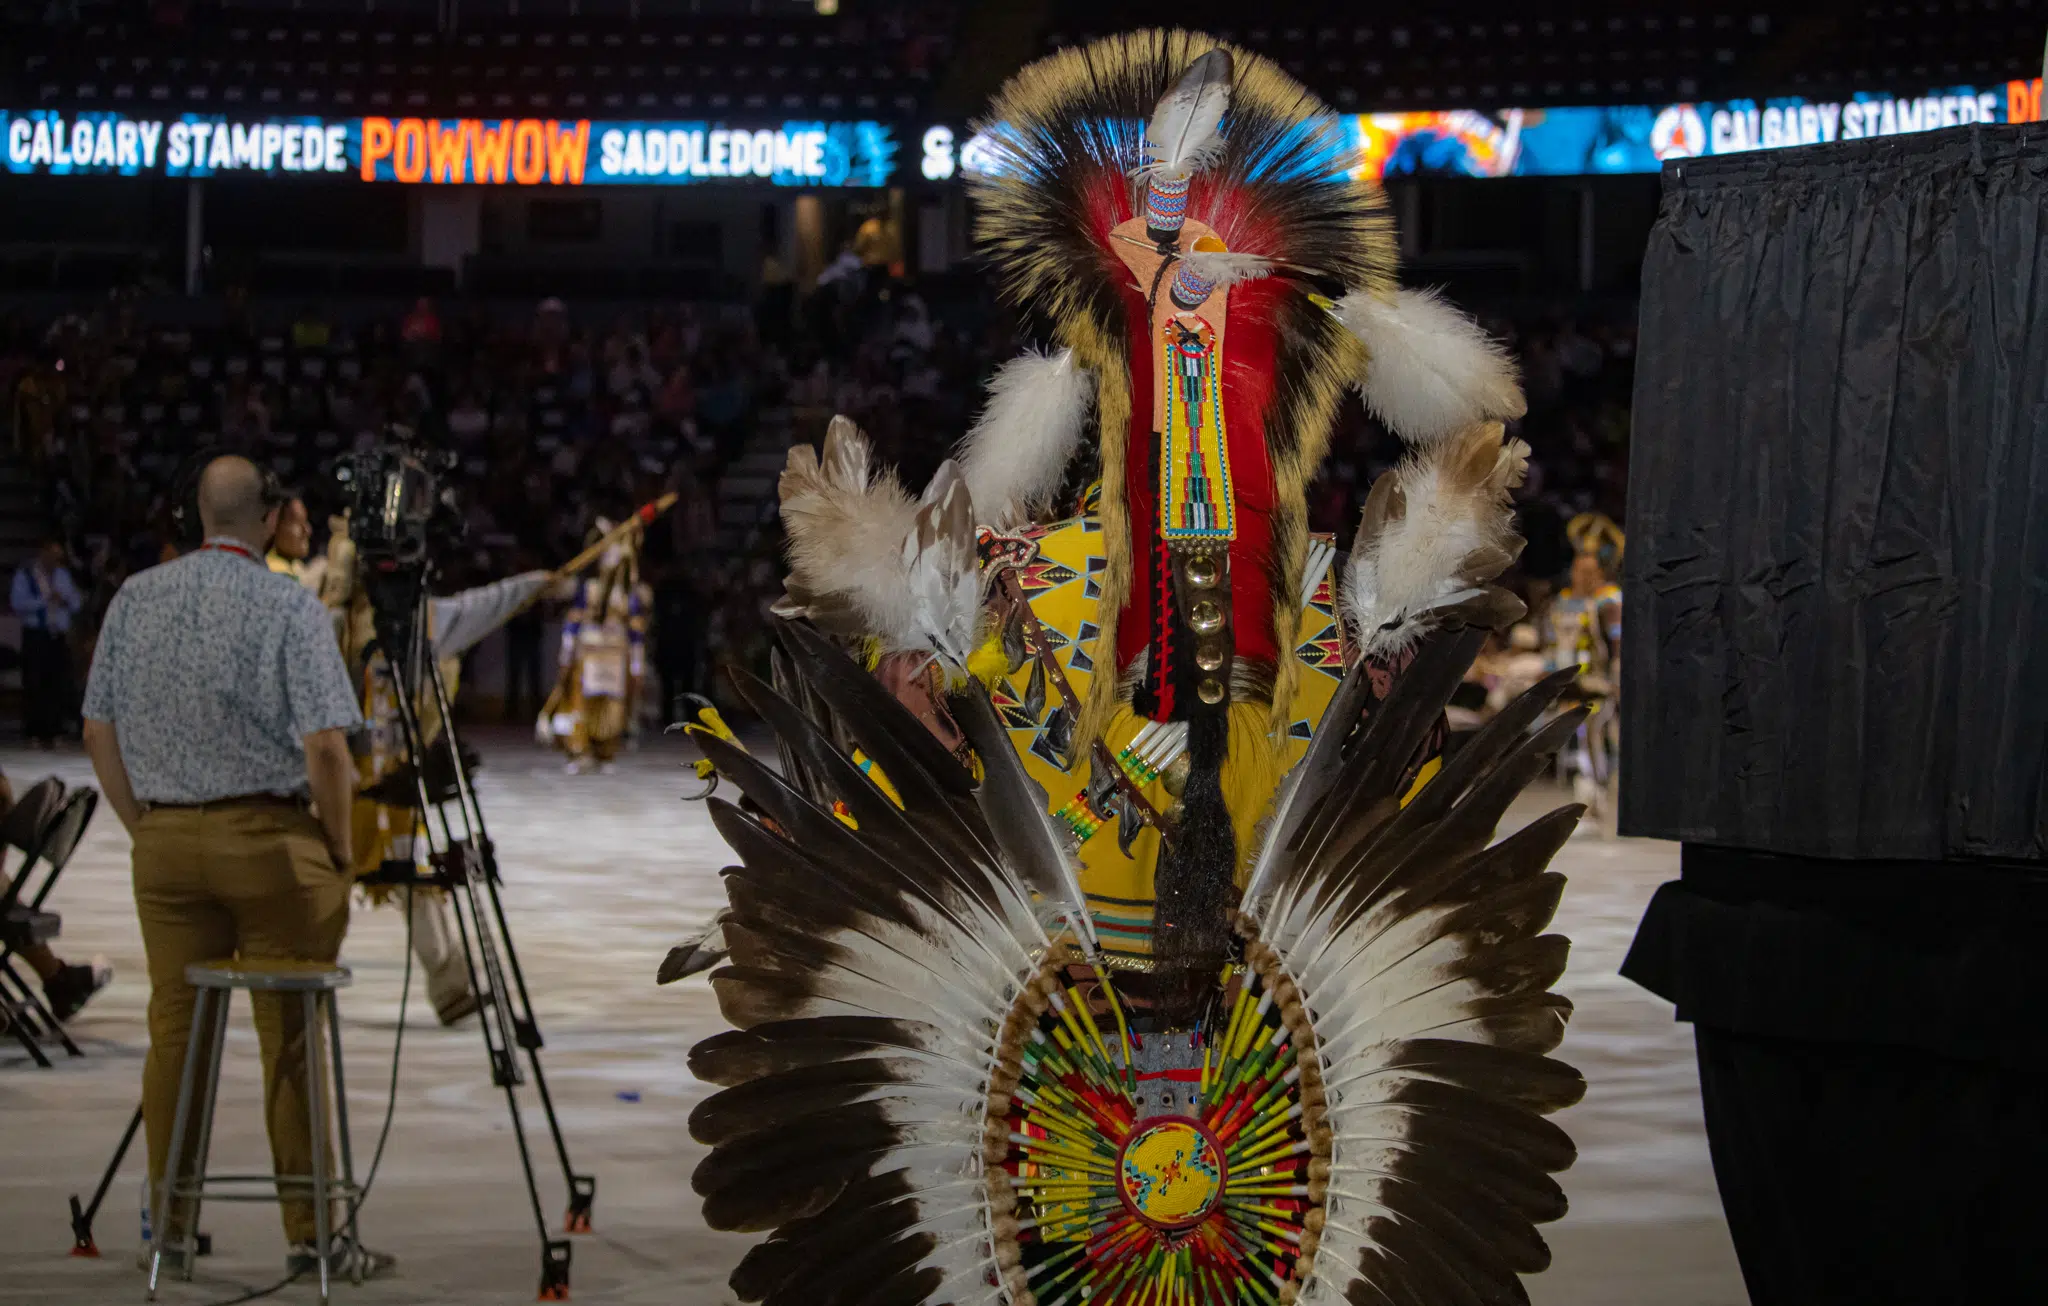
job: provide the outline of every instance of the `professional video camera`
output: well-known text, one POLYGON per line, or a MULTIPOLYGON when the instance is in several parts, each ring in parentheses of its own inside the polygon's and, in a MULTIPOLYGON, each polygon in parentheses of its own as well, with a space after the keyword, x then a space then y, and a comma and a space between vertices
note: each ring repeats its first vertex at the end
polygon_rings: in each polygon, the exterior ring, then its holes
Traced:
POLYGON ((412 567, 426 559, 430 542, 450 543, 461 529, 452 491, 442 486, 437 472, 451 465, 453 455, 430 453, 414 447, 404 428, 393 428, 391 436, 368 449, 341 456, 333 464, 333 477, 350 520, 350 535, 363 561, 374 566, 412 567))

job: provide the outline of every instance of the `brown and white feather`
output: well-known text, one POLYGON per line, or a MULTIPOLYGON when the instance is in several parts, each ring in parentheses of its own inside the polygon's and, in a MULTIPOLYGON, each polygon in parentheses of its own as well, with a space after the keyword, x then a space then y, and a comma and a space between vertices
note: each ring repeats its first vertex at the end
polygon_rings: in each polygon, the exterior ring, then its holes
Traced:
POLYGON ((1432 610, 1483 589, 1513 561, 1523 544, 1515 528, 1510 494, 1526 474, 1528 446, 1518 439, 1504 439, 1500 423, 1474 425, 1457 437, 1413 452, 1375 482, 1363 511, 1344 584, 1343 611, 1357 645, 1368 656, 1393 657, 1409 647, 1432 626, 1432 610))
MULTIPOLYGON (((1565 941, 1542 933, 1556 907, 1563 878, 1545 869, 1581 811, 1564 807, 1489 847, 1500 816, 1578 721, 1573 711, 1531 734, 1566 682, 1553 676, 1508 706, 1403 804, 1421 742, 1480 645, 1470 630, 1434 635, 1351 739, 1335 770, 1315 776, 1307 804, 1267 833, 1293 850, 1275 864, 1275 893, 1254 903, 1240 924, 1248 957, 1287 977, 1310 1013, 1327 1160, 1309 1185, 1327 1204, 1299 1304, 1527 1302, 1519 1276, 1546 1268, 1550 1256, 1536 1226, 1563 1216, 1566 1200, 1552 1176, 1574 1160, 1572 1141, 1544 1117, 1579 1100, 1585 1083, 1574 1069, 1550 1058, 1571 1006, 1549 989, 1564 968, 1565 941)), ((1451 476, 1475 475, 1476 455, 1451 476)))
POLYGON ((792 448, 778 485, 790 567, 786 601, 777 607, 784 616, 811 616, 830 630, 855 625, 860 633, 873 634, 892 650, 923 648, 904 552, 905 541, 915 533, 918 505, 890 472, 874 473, 868 439, 848 417, 833 417, 820 453, 803 444, 792 448))

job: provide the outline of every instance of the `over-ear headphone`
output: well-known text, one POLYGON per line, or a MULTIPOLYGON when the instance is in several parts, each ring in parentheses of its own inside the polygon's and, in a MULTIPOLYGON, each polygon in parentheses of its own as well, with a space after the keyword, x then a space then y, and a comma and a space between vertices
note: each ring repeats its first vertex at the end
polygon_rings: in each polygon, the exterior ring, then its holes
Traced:
MULTIPOLYGON (((203 450, 188 457, 181 466, 174 481, 175 492, 171 510, 172 524, 176 545, 182 552, 196 548, 204 542, 204 530, 198 506, 198 483, 206 467, 217 458, 225 456, 220 450, 203 450)), ((266 513, 287 503, 295 496, 271 468, 260 468, 261 478, 260 496, 266 513)))

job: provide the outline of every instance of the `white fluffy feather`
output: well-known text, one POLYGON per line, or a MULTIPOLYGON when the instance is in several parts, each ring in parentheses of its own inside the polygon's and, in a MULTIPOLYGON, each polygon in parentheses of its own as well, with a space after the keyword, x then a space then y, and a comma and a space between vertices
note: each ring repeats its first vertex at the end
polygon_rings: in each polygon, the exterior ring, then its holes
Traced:
POLYGON ((1076 365, 1071 349, 1053 353, 1027 352, 1000 367, 990 381, 987 405, 956 451, 979 523, 1006 530, 1024 522, 1031 507, 1056 491, 1079 442, 1095 398, 1093 375, 1076 365))
POLYGON ((1244 281, 1268 277, 1276 267, 1271 260, 1262 255, 1227 251, 1191 251, 1180 256, 1196 277, 1221 289, 1244 281))
POLYGON ((1499 425, 1487 423, 1471 428, 1461 439, 1443 442, 1411 455, 1381 479, 1392 478, 1391 486, 1375 484, 1344 583, 1344 608, 1362 652, 1385 657, 1399 652, 1429 628, 1425 614, 1434 607, 1461 600, 1504 567, 1519 549, 1508 491, 1522 482, 1529 448, 1519 440, 1502 441, 1499 425))
POLYGON ((1504 348, 1471 319, 1430 291, 1402 290, 1389 297, 1354 289, 1334 306, 1335 316, 1363 342, 1371 358, 1359 387, 1369 409, 1405 440, 1423 445, 1450 437, 1481 421, 1520 417, 1526 410, 1515 367, 1504 348))

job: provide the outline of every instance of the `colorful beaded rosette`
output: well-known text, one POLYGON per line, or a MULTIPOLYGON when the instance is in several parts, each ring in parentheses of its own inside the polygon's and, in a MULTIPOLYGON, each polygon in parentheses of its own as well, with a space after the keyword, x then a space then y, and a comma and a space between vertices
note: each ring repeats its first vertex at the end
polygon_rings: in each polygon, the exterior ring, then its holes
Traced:
POLYGON ((1147 1034, 1131 1032, 1105 976, 1086 987, 1063 983, 1063 971, 1044 969, 1013 1010, 990 1099, 983 1146, 999 1266, 1015 1306, 1285 1306, 1295 1300, 1318 1247, 1329 1168, 1320 1066, 1306 1013, 1271 950, 1252 943, 1249 964, 1226 970, 1213 1027, 1147 1034))

